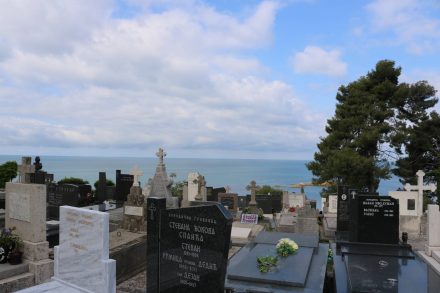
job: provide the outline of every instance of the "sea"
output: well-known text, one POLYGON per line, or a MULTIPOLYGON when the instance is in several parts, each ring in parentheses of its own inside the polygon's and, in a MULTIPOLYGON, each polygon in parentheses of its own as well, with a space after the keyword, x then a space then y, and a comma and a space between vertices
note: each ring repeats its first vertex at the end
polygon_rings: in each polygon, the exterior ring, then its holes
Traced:
MULTIPOLYGON (((258 185, 269 185, 273 187, 291 192, 300 192, 299 188, 293 188, 289 185, 312 181, 313 175, 306 167, 307 160, 270 160, 248 159, 216 159, 172 158, 165 157, 164 161, 168 175, 175 172, 174 182, 186 180, 188 172, 198 172, 204 176, 208 186, 219 187, 229 186, 230 191, 243 195, 249 194, 245 187, 254 179, 258 185)), ((132 157, 97 157, 75 156, 40 156, 44 171, 54 174, 54 180, 58 181, 66 177, 76 177, 88 181, 92 186, 99 177, 99 172, 106 172, 106 177, 114 182, 116 170, 120 170, 127 175, 136 165, 144 172, 140 180, 142 187, 148 179, 153 177, 158 163, 158 158, 132 157)), ((380 195, 387 195, 389 191, 396 190, 403 187, 396 176, 388 180, 382 180, 378 191, 380 195)), ((317 201, 317 207, 321 209, 321 202, 320 197, 321 187, 305 187, 305 192, 308 199, 313 199, 317 201)), ((11 160, 21 164, 21 155, 0 155, 0 164, 11 160)))

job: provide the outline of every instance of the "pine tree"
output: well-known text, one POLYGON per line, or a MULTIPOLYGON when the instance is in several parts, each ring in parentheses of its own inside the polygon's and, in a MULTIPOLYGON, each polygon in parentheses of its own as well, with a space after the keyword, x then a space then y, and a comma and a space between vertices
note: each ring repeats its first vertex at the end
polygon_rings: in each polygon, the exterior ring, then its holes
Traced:
MULTIPOLYGON (((322 138, 318 146, 319 151, 315 153, 314 160, 307 165, 318 181, 333 181, 371 192, 376 192, 381 179, 390 178, 390 167, 388 160, 392 154, 402 155, 409 143, 410 134, 412 129, 407 125, 415 125, 421 121, 430 120, 426 110, 436 104, 436 99, 432 97, 435 93, 433 88, 425 82, 420 82, 413 84, 399 83, 401 68, 395 66, 394 61, 382 60, 377 63, 375 69, 357 80, 339 88, 336 98, 337 103, 334 117, 328 120, 326 128, 327 136, 322 138), (394 152, 390 145, 394 146, 394 152)), ((400 164, 408 164, 403 160, 400 164)))

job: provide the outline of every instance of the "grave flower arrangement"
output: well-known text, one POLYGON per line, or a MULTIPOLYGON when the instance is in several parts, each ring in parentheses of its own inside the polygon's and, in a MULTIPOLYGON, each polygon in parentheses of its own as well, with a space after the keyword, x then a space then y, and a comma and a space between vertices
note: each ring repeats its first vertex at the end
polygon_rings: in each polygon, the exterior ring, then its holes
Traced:
POLYGON ((274 269, 276 266, 278 262, 278 257, 270 256, 266 256, 264 257, 258 257, 257 260, 259 271, 263 273, 266 273, 274 269))
MULTIPOLYGON (((278 241, 276 248, 276 252, 279 256, 283 257, 287 257, 292 254, 296 253, 299 248, 298 244, 292 240, 288 238, 283 238, 278 241)), ((260 272, 265 273, 269 272, 275 269, 278 263, 278 256, 266 256, 262 257, 258 257, 257 260, 258 267, 260 272)))
POLYGON ((16 264, 21 263, 22 253, 20 250, 23 244, 23 243, 19 236, 12 233, 15 228, 4 228, 0 235, 0 263, 6 263, 8 260, 12 264, 16 264))
POLYGON ((279 240, 276 246, 277 254, 283 257, 287 257, 287 256, 296 252, 299 248, 297 244, 292 240, 288 238, 283 238, 279 240))

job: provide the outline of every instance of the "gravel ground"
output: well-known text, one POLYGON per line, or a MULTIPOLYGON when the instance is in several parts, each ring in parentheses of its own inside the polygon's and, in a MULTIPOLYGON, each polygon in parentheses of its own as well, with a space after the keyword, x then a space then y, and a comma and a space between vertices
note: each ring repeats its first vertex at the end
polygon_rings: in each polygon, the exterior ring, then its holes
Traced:
POLYGON ((146 271, 144 271, 140 273, 131 278, 124 282, 118 285, 117 286, 117 291, 115 292, 122 293, 145 293, 146 291, 146 271))

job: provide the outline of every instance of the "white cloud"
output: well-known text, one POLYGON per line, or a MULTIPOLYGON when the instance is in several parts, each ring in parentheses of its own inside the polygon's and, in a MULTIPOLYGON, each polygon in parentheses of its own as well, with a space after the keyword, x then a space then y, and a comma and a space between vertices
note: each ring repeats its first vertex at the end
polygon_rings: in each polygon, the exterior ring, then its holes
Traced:
POLYGON ((367 5, 367 9, 372 15, 371 21, 373 29, 377 32, 391 32, 394 36, 396 42, 405 46, 411 53, 420 54, 427 52, 436 52, 440 47, 440 20, 431 16, 434 11, 439 11, 439 6, 435 2, 429 1, 405 0, 396 1, 392 0, 376 0, 367 5))
POLYGON ((243 52, 270 44, 276 12, 280 8, 276 2, 266 1, 254 8, 253 12, 242 18, 220 12, 209 6, 189 1, 177 8, 171 5, 158 11, 142 10, 132 19, 109 18, 113 10, 112 2, 100 1, 95 5, 87 6, 88 11, 78 8, 82 3, 64 1, 70 9, 62 18, 67 6, 51 5, 51 1, 39 0, 38 14, 29 12, 28 20, 16 13, 19 5, 8 5, 8 25, 16 29, 0 28, 1 35, 6 35, 6 45, 10 48, 0 61, 0 133, 3 150, 26 147, 77 149, 120 149, 119 154, 132 153, 132 149, 154 149, 158 146, 195 152, 211 150, 214 157, 217 151, 240 151, 244 149, 254 153, 289 152, 312 150, 323 128, 322 118, 311 115, 294 94, 290 86, 280 81, 267 80, 263 76, 267 69, 254 57, 243 57, 243 52), (32 25, 43 32, 37 39, 25 39, 32 25), (85 23, 79 24, 77 19, 84 19, 85 23), (73 29, 75 24, 79 25, 78 30, 73 29))
POLYGON ((294 69, 295 73, 306 74, 320 74, 332 76, 342 76, 346 74, 347 70, 347 64, 341 60, 341 52, 338 50, 333 50, 327 51, 319 47, 315 46, 307 46, 303 52, 299 52, 294 55, 290 60, 294 69))
POLYGON ((89 1, 85 0, 67 1, 35 0, 31 1, 23 0, 10 1, 6 0, 0 0, 0 35, 4 42, 9 43, 16 50, 21 50, 49 54, 67 52, 73 49, 76 43, 87 40, 94 29, 97 29, 107 21, 110 16, 111 10, 111 2, 104 0, 89 1))

